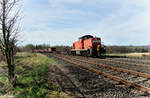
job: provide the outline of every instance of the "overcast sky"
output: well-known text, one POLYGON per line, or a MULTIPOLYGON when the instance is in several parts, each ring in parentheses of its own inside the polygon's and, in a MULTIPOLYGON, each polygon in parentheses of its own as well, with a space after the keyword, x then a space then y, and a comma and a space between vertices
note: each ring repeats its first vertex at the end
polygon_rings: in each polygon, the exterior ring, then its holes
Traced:
POLYGON ((150 0, 23 0, 22 5, 23 5, 22 10, 22 27, 21 40, 22 40, 21 44, 25 45, 30 43, 35 44, 44 44, 42 43, 53 45, 72 45, 73 42, 77 40, 80 36, 84 35, 89 34, 96 36, 101 37, 104 44, 109 45, 150 45, 150 0))

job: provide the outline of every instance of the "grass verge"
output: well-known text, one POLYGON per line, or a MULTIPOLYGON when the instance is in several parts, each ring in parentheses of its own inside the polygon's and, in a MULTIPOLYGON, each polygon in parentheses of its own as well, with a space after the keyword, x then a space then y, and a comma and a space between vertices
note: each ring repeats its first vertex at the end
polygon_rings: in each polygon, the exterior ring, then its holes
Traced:
POLYGON ((0 98, 2 96, 6 97, 6 95, 11 95, 15 96, 15 98, 52 98, 66 98, 66 97, 65 93, 61 92, 59 92, 59 88, 56 83, 52 83, 49 79, 51 77, 50 64, 51 63, 57 63, 52 59, 47 57, 41 54, 22 53, 21 53, 18 53, 16 57, 16 67, 15 71, 17 79, 17 83, 15 88, 11 87, 10 86, 7 79, 7 75, 6 72, 1 74, 0 75, 0 98))

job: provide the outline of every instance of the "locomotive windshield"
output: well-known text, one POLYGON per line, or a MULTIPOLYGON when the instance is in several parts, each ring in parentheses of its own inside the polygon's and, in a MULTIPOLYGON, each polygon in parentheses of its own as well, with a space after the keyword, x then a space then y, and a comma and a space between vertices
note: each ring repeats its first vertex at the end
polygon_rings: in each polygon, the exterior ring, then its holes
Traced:
POLYGON ((85 40, 91 38, 92 38, 94 37, 90 35, 86 35, 81 37, 78 39, 82 39, 85 40))

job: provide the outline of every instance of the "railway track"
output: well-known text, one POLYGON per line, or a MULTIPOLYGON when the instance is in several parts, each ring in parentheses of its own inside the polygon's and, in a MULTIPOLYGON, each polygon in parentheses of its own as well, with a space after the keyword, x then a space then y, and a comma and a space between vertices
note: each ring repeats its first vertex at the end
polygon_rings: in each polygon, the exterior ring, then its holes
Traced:
POLYGON ((134 62, 131 62, 130 59, 127 61, 121 60, 119 61, 115 59, 108 59, 110 58, 102 59, 97 59, 99 58, 93 59, 91 57, 91 61, 104 64, 107 65, 113 66, 126 69, 131 70, 138 71, 138 72, 150 74, 150 70, 149 72, 150 68, 150 64, 143 64, 143 63, 139 61, 135 62, 137 61, 134 62))
MULTIPOLYGON (((110 66, 104 64, 100 64, 96 63, 89 61, 91 62, 80 59, 78 59, 74 57, 70 58, 81 62, 87 63, 93 65, 94 65, 105 68, 111 69, 115 71, 122 72, 135 75, 149 79, 150 79, 150 74, 143 73, 134 71, 121 68, 110 66)), ((68 57, 64 55, 63 55, 63 57, 68 57)))
POLYGON ((148 74, 138 72, 130 70, 122 69, 123 68, 118 68, 114 67, 101 64, 97 64, 97 63, 90 62, 83 60, 75 58, 71 58, 63 55, 55 55, 53 56, 59 59, 63 60, 72 64, 83 69, 90 71, 99 75, 103 75, 103 76, 119 82, 120 83, 122 83, 131 87, 137 88, 137 89, 145 92, 150 94, 150 82, 147 88, 147 84, 141 85, 143 84, 138 84, 139 82, 144 82, 149 81, 150 77, 150 75, 148 74), (134 78, 137 77, 135 78, 141 77, 143 78, 142 81, 141 80, 139 81, 137 78, 138 82, 136 81, 137 82, 133 81, 128 81, 131 80, 134 76, 134 78), (122 77, 119 76, 120 73, 123 74, 125 75, 122 77), (117 74, 119 75, 116 75, 116 72, 120 72, 118 73, 117 74), (82 63, 82 64, 80 63, 81 61, 82 63), (115 76, 114 74, 115 72, 115 76), (132 74, 132 78, 131 76, 132 74))
MULTIPOLYGON (((140 66, 143 65, 141 66, 150 65, 150 63, 145 63, 144 63, 138 59, 136 60, 135 58, 134 60, 127 58, 108 58, 104 59, 94 58, 94 59, 106 62, 108 61, 114 63, 123 64, 134 65, 138 65, 140 66)), ((150 59, 149 61, 150 62, 150 59)), ((147 62, 148 62, 148 61, 147 61, 147 62)))
POLYGON ((99 59, 101 58, 94 58, 90 57, 86 58, 81 56, 72 56, 70 57, 77 58, 78 58, 86 60, 93 62, 94 62, 106 65, 113 66, 120 68, 131 70, 138 71, 139 72, 146 73, 150 74, 149 69, 150 71, 150 64, 142 64, 138 62, 134 63, 136 62, 133 63, 129 61, 131 60, 127 61, 119 61, 115 59, 114 60, 109 58, 99 59))
POLYGON ((116 59, 112 58, 114 59, 106 59, 114 62, 123 63, 127 63, 125 64, 129 63, 127 64, 138 65, 150 65, 150 60, 146 60, 142 59, 143 60, 139 59, 127 58, 114 58, 116 59))

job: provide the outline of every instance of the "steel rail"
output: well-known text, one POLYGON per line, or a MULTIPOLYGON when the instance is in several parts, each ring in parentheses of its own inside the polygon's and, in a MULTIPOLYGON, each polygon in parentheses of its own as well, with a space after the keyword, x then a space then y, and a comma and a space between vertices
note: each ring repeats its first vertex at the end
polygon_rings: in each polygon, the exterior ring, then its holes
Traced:
POLYGON ((147 65, 149 64, 139 62, 142 64, 138 64, 133 62, 128 62, 116 60, 108 59, 106 60, 102 60, 105 61, 109 61, 115 63, 127 64, 132 65, 147 65))
POLYGON ((133 87, 140 90, 141 91, 143 91, 150 94, 150 88, 145 87, 141 85, 128 81, 116 76, 110 75, 112 74, 105 73, 93 68, 84 66, 84 65, 79 64, 72 61, 68 59, 56 56, 57 55, 54 56, 53 54, 53 56, 57 58, 68 62, 72 64, 77 66, 86 70, 88 70, 99 75, 103 75, 103 76, 114 80, 129 86, 132 87, 133 87))
MULTIPOLYGON (((150 79, 150 74, 143 73, 134 71, 121 68, 119 68, 107 65, 94 63, 95 62, 90 62, 83 60, 75 58, 70 58, 81 62, 83 62, 89 64, 95 65, 99 67, 102 67, 114 70, 115 71, 122 72, 134 75, 142 77, 148 79, 150 79)), ((66 58, 68 58, 67 56, 66 58)))

